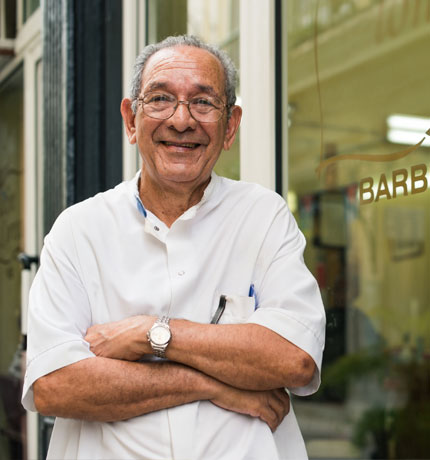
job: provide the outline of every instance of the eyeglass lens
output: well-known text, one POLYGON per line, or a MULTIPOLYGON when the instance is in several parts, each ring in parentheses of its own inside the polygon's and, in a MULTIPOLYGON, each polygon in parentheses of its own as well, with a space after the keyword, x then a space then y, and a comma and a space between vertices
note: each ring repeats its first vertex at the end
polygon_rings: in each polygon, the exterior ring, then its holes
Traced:
POLYGON ((219 120, 223 114, 224 104, 216 98, 202 97, 196 98, 189 101, 179 101, 173 96, 162 94, 156 95, 147 95, 141 100, 144 113, 150 117, 158 119, 168 119, 173 115, 181 103, 188 106, 188 109, 191 115, 195 120, 203 122, 214 122, 219 120))

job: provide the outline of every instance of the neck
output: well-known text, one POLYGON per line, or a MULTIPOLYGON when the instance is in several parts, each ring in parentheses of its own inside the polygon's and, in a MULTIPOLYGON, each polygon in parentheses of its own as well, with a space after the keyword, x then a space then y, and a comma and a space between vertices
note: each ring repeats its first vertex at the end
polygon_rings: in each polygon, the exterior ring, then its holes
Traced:
POLYGON ((210 181, 210 177, 202 183, 195 184, 174 182, 167 185, 156 182, 146 175, 142 169, 138 185, 140 198, 145 208, 149 210, 169 227, 188 209, 200 202, 206 188, 210 181))

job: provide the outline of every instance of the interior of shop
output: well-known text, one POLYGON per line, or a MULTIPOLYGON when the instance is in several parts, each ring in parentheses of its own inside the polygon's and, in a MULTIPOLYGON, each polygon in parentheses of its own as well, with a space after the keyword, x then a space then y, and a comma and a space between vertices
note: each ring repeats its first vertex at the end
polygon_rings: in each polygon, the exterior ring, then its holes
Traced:
POLYGON ((427 131, 430 127, 427 91, 430 69, 426 55, 430 32, 430 2, 330 1, 288 2, 288 120, 289 126, 288 159, 289 170, 288 195, 299 224, 308 241, 306 261, 319 282, 327 313, 327 336, 322 387, 319 393, 308 401, 296 401, 297 413, 301 418, 311 456, 333 458, 427 458, 429 421, 430 329, 429 245, 430 241, 430 145, 427 131), (413 446, 409 441, 412 431, 414 435, 413 446))

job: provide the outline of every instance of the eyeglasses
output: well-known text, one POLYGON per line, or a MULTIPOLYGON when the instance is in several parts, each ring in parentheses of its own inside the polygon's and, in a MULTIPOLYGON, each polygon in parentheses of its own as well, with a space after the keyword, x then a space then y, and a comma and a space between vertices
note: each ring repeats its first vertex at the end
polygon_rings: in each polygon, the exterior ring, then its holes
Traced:
POLYGON ((152 92, 144 95, 142 98, 137 98, 137 101, 142 104, 143 112, 148 116, 155 119, 165 120, 173 116, 180 103, 187 105, 190 114, 196 121, 205 123, 214 122, 220 120, 227 105, 222 102, 219 98, 210 96, 200 96, 187 101, 181 101, 171 94, 165 93, 152 92))

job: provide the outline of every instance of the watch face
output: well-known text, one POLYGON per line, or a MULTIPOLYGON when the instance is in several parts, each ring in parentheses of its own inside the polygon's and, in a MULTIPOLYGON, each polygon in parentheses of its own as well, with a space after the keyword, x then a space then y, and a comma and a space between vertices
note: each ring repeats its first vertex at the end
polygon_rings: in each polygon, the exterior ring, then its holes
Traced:
POLYGON ((153 328, 150 333, 151 340, 154 344, 159 345, 163 345, 169 342, 171 335, 170 330, 162 326, 158 326, 154 328, 153 328))

